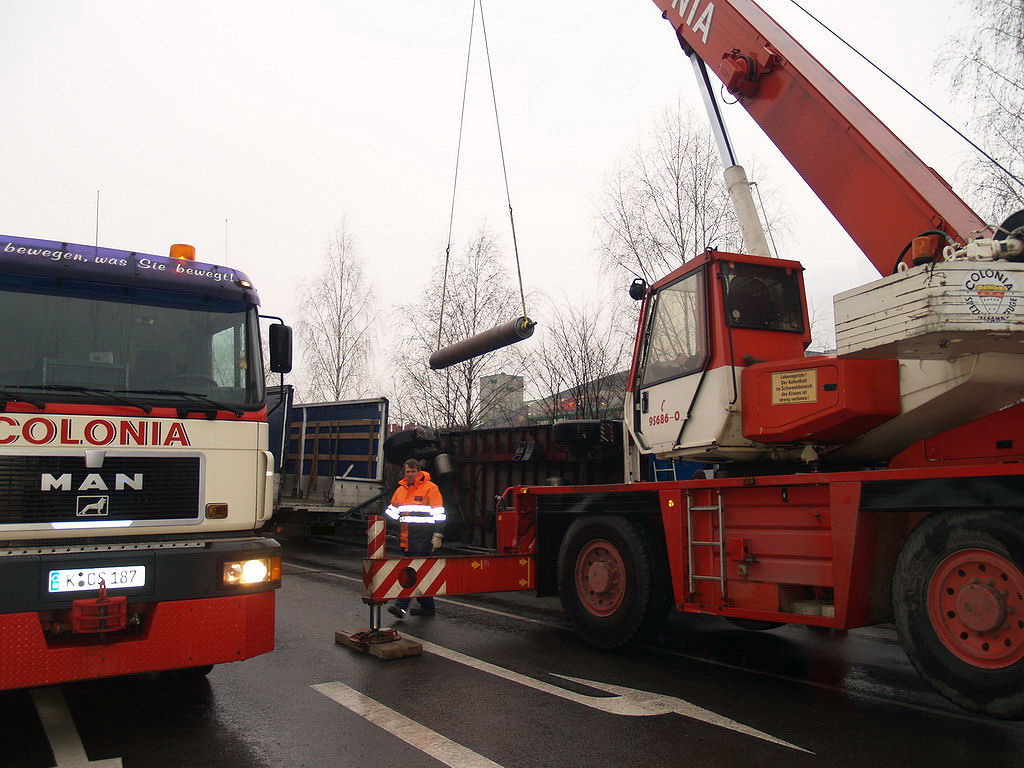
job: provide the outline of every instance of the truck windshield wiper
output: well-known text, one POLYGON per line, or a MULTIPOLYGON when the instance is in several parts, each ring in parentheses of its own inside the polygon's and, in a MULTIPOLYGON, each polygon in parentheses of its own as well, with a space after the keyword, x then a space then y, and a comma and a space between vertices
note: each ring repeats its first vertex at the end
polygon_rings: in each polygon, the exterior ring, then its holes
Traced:
POLYGON ((147 389, 145 390, 135 389, 123 391, 133 394, 151 394, 183 397, 187 397, 208 403, 220 410, 225 410, 230 412, 236 416, 242 416, 244 412, 241 408, 212 399, 202 394, 179 390, 157 389, 147 389))
MULTIPOLYGON (((113 390, 76 385, 39 384, 31 385, 10 385, 11 389, 34 389, 51 391, 76 392, 87 394, 96 394, 108 397, 113 400, 139 409, 146 413, 152 412, 152 406, 147 406, 121 396, 117 394, 113 390)), ((24 400, 34 405, 33 401, 24 400)))
POLYGON ((45 410, 45 403, 22 396, 8 391, 4 389, 0 389, 0 396, 10 401, 15 401, 27 403, 41 410, 45 410))

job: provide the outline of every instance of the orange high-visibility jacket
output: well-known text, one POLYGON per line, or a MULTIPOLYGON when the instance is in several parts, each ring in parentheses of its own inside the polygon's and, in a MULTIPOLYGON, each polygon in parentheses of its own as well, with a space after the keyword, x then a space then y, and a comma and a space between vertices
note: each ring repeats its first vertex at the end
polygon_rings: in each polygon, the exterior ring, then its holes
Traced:
POLYGON ((408 524, 429 525, 431 532, 443 532, 446 514, 441 493, 436 484, 431 481, 429 473, 422 471, 410 487, 404 478, 398 486, 385 513, 392 519, 402 523, 400 543, 403 549, 408 547, 408 524))

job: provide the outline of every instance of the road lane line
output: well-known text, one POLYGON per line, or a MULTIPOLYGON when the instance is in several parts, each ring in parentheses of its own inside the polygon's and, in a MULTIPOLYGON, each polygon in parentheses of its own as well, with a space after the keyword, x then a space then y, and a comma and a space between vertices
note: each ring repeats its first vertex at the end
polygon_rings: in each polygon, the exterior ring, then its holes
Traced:
POLYGON ((452 768, 503 768, 499 764, 416 722, 340 682, 333 682, 310 686, 319 692, 419 750, 452 768))
MULTIPOLYGON (((644 645, 646 649, 659 653, 709 665, 832 692, 930 714, 934 714, 975 723, 1009 727, 1013 725, 965 712, 950 711, 927 705, 922 705, 890 698, 880 695, 778 673, 761 670, 654 646, 644 645)), ((548 627, 570 631, 574 631, 569 625, 526 617, 519 615, 449 599, 439 599, 439 601, 479 611, 548 627)), ((307 567, 287 562, 290 567, 356 582, 362 584, 362 579, 307 567)), ((877 641, 876 637, 869 640, 877 641)))
POLYGON ((675 713, 765 741, 806 753, 815 754, 806 749, 676 697, 562 675, 555 676, 613 694, 609 696, 592 696, 568 690, 519 673, 403 633, 404 638, 421 643, 424 650, 464 665, 569 701, 612 714, 627 716, 649 716, 675 713))
POLYGON ((53 686, 44 688, 37 688, 30 691, 40 721, 47 736, 56 764, 56 768, 122 768, 122 758, 113 758, 94 761, 89 761, 60 687, 53 686))
MULTIPOLYGON (((540 625, 553 628, 572 631, 572 629, 568 624, 530 618, 521 615, 498 610, 447 598, 436 598, 436 602, 459 606, 516 620, 540 625)), ((362 579, 319 569, 302 566, 285 562, 286 566, 309 572, 316 573, 362 584, 362 579)))

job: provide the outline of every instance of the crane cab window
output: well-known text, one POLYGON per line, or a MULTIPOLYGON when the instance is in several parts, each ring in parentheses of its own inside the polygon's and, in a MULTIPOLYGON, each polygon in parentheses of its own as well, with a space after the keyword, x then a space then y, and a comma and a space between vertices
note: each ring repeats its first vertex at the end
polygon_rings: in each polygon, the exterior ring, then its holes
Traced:
POLYGON ((798 279, 794 270, 755 264, 734 263, 722 265, 725 291, 726 321, 730 327, 764 330, 803 332, 803 316, 798 279))
POLYGON ((644 355, 640 377, 640 386, 647 386, 702 370, 708 349, 706 325, 704 269, 700 269, 659 290, 649 308, 644 355))

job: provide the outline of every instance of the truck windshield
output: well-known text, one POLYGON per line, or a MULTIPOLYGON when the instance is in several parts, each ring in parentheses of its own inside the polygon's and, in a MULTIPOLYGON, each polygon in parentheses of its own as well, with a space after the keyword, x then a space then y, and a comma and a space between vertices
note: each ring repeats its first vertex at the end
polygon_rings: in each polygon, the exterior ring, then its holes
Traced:
POLYGON ((238 409, 255 409, 263 405, 264 391, 256 308, 241 302, 142 289, 78 284, 62 281, 17 278, 0 281, 0 327, 4 335, 0 365, 0 388, 35 401, 103 401, 105 391, 120 394, 120 398, 107 397, 113 402, 131 401, 194 407, 201 398, 238 409))

